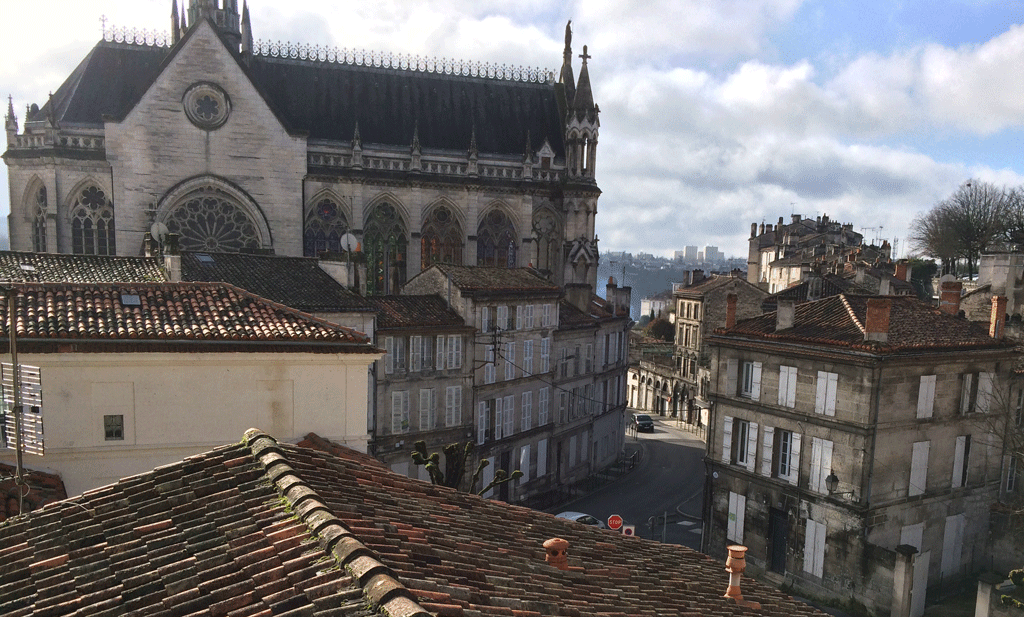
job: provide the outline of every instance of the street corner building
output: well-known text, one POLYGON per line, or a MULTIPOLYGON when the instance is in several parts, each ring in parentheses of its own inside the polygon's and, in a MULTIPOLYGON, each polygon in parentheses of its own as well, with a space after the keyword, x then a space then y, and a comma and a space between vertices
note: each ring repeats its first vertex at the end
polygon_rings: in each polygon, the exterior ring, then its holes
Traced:
POLYGON ((598 252, 595 224, 599 191, 595 177, 599 122, 590 82, 587 50, 574 55, 568 26, 560 72, 303 45, 255 42, 247 8, 239 12, 237 0, 193 0, 179 12, 173 0, 170 35, 152 37, 130 29, 111 29, 43 103, 28 104, 21 126, 12 100, 5 117, 11 212, 9 219, 11 247, 18 251, 140 256, 147 232, 161 241, 176 233, 182 251, 257 252, 294 256, 360 251, 368 272, 363 286, 369 294, 398 293, 406 280, 435 263, 536 268, 556 284, 585 283, 595 289, 598 252))
POLYGON ((730 320, 707 338, 716 375, 712 387, 714 411, 708 437, 708 495, 705 520, 705 550, 713 556, 724 556, 727 544, 745 543, 751 571, 808 596, 843 602, 873 614, 922 615, 928 590, 955 584, 993 564, 989 541, 990 509, 1013 479, 1003 436, 1010 408, 1009 386, 1016 355, 1015 344, 1003 338, 1005 313, 996 301, 988 328, 957 315, 959 307, 955 302, 940 309, 906 296, 839 295, 797 304, 793 298, 778 297, 776 312, 738 322, 730 320))
POLYGON ((11 519, 0 526, 0 613, 14 617, 53 615, 303 615, 323 617, 540 616, 571 615, 694 617, 700 615, 820 616, 825 614, 776 590, 741 576, 742 560, 733 559, 728 573, 723 562, 689 549, 595 529, 546 514, 407 478, 356 452, 327 444, 323 451, 287 445, 258 430, 248 430, 243 439, 11 519))

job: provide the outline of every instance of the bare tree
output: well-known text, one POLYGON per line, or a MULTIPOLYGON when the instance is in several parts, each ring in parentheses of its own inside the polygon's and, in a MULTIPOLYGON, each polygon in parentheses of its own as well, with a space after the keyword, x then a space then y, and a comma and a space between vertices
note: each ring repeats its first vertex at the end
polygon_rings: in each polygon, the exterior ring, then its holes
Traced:
POLYGON ((1024 248, 1024 187, 1017 187, 1006 191, 1005 200, 1001 224, 1001 233, 1003 241, 1019 250, 1024 248))
POLYGON ((930 211, 921 216, 912 223, 910 239, 916 249, 928 255, 943 260, 943 272, 949 272, 953 261, 962 258, 966 263, 968 277, 973 277, 982 251, 1001 237, 1003 230, 1002 218, 1007 205, 1007 191, 991 184, 972 179, 960 186, 952 195, 936 204, 930 211))

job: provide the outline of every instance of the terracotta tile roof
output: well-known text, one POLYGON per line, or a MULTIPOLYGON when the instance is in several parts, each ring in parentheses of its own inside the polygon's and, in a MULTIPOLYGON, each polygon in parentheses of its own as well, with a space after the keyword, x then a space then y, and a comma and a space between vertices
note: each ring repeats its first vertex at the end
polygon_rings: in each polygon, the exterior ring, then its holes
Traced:
POLYGON ((331 440, 321 437, 315 433, 309 433, 300 441, 296 445, 301 448, 307 448, 321 451, 335 456, 339 456, 361 464, 365 467, 379 467, 390 472, 390 468, 386 464, 370 455, 352 449, 331 440))
POLYGON ((736 336, 884 351, 919 349, 943 350, 954 349, 1011 348, 1013 343, 990 338, 986 329, 964 319, 952 316, 913 297, 903 296, 883 296, 892 302, 887 343, 864 341, 864 327, 868 299, 881 297, 842 294, 796 306, 793 328, 775 332, 776 312, 739 322, 733 328, 716 330, 715 335, 736 336))
POLYGON ((563 329, 590 326, 595 324, 595 320, 568 301, 563 299, 559 301, 559 321, 558 325, 559 329, 563 329))
POLYGON ((756 287, 748 282, 745 278, 726 275, 712 275, 694 284, 680 288, 676 288, 674 295, 678 297, 699 298, 705 294, 713 290, 724 286, 730 283, 738 283, 756 287))
POLYGON ((729 580, 723 563, 686 548, 598 530, 538 512, 427 484, 366 464, 342 451, 336 455, 281 444, 253 429, 243 443, 215 450, 50 506, 0 526, 0 614, 36 616, 77 612, 84 614, 235 615, 278 614, 346 617, 381 613, 396 617, 424 617, 428 614, 473 617, 728 615, 824 615, 781 593, 744 577, 744 599, 762 603, 756 612, 722 597, 729 580), (567 538, 570 570, 557 570, 544 562, 543 541, 555 537, 567 538))
POLYGON ((463 318, 446 303, 439 295, 389 295, 387 296, 373 296, 366 298, 376 309, 379 316, 378 327, 382 329, 414 327, 457 327, 466 326, 463 318))
POLYGON ((439 270, 451 278, 453 283, 463 292, 483 291, 492 292, 527 291, 561 293, 561 288, 540 276, 533 270, 529 268, 505 268, 472 266, 435 265, 439 270))
POLYGON ((66 282, 73 283, 96 282, 162 282, 166 280, 162 265, 162 259, 156 258, 58 254, 6 251, 0 251, 0 281, 33 282, 66 282), (21 268, 22 264, 32 265, 32 271, 21 268))
POLYGON ((364 298, 346 288, 321 269, 316 258, 272 256, 237 253, 215 253, 181 252, 181 275, 183 281, 193 281, 226 282, 273 301, 307 312, 340 312, 373 310, 372 305, 364 298))
MULTIPOLYGON (((821 278, 821 286, 819 299, 829 297, 843 293, 854 294, 870 295, 869 290, 860 287, 851 279, 832 274, 827 274, 821 278)), ((784 290, 768 296, 762 302, 762 312, 775 311, 778 298, 791 299, 799 303, 808 302, 808 294, 810 287, 810 281, 806 280, 784 290)))
MULTIPOLYGON (((80 284, 54 283, 30 283, 17 286, 18 338, 31 340, 62 339, 138 341, 148 340, 187 341, 277 342, 344 345, 347 351, 376 352, 365 335, 349 328, 338 326, 264 299, 236 287, 222 283, 102 283, 80 284)), ((6 301, 0 304, 0 329, 7 337, 7 318, 6 301)))

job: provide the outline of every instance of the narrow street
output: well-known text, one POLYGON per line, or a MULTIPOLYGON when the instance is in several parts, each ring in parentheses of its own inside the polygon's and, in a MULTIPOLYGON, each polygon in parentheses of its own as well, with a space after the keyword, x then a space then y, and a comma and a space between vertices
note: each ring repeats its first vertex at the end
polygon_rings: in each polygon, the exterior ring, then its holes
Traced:
POLYGON ((612 514, 620 514, 627 525, 636 525, 636 535, 660 540, 664 532, 665 541, 699 550, 701 535, 701 511, 704 477, 704 442, 685 429, 676 427, 676 421, 653 415, 655 426, 654 433, 639 433, 635 439, 630 431, 626 436, 627 449, 637 443, 643 451, 643 459, 637 469, 615 482, 586 497, 564 506, 558 511, 569 510, 589 513, 604 521, 612 514), (664 513, 669 513, 667 525, 662 522, 664 513), (653 516, 658 518, 653 528, 649 523, 653 516))

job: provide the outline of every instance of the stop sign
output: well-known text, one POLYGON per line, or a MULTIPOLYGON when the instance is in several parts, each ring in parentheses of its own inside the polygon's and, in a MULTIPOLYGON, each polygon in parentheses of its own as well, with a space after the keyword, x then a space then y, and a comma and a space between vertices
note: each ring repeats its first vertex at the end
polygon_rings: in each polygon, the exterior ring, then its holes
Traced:
POLYGON ((616 514, 612 514, 607 520, 607 524, 609 528, 613 530, 617 530, 621 528, 623 524, 623 520, 621 516, 616 514))

